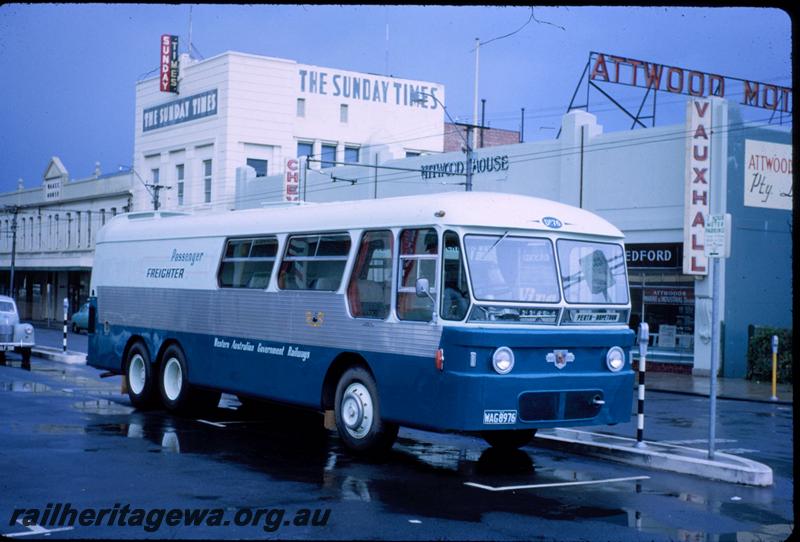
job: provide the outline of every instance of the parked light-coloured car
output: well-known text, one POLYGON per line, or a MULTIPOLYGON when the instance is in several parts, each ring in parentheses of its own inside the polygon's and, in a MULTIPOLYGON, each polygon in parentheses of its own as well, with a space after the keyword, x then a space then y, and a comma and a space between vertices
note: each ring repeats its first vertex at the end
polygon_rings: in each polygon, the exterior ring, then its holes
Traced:
POLYGON ((13 351, 21 354, 24 363, 29 364, 32 348, 35 344, 34 329, 31 324, 20 322, 16 305, 13 299, 7 296, 0 296, 0 362, 5 362, 5 353, 8 351, 13 351))
POLYGON ((71 329, 74 333, 78 333, 82 330, 88 331, 89 313, 89 302, 83 304, 79 311, 76 312, 72 315, 70 325, 71 329))

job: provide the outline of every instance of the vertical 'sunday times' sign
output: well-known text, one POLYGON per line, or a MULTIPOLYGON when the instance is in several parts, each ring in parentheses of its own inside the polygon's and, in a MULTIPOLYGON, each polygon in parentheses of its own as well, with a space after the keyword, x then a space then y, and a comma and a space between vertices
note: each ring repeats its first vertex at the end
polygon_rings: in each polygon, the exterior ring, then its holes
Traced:
POLYGON ((217 88, 208 91, 176 100, 160 105, 148 108, 143 110, 143 132, 182 123, 214 115, 217 113, 217 88))
POLYGON ((178 75, 179 71, 178 48, 178 36, 168 35, 161 35, 160 50, 160 91, 165 92, 178 93, 178 75))
POLYGON ((762 141, 746 140, 744 162, 745 166, 744 185, 744 206, 786 210, 792 211, 793 178, 792 146, 762 141))
POLYGON ((685 193, 683 273, 689 275, 707 275, 708 259, 704 252, 705 226, 709 210, 710 187, 711 123, 711 102, 706 99, 692 99, 687 102, 687 121, 686 176, 685 193))

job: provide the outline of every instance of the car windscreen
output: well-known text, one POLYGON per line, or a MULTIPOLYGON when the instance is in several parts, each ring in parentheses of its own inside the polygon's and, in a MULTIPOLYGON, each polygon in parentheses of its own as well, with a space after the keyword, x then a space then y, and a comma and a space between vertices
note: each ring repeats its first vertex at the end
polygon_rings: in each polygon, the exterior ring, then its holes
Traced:
POLYGON ((0 301, 0 312, 3 312, 14 313, 15 311, 14 305, 10 302, 6 301, 0 301))

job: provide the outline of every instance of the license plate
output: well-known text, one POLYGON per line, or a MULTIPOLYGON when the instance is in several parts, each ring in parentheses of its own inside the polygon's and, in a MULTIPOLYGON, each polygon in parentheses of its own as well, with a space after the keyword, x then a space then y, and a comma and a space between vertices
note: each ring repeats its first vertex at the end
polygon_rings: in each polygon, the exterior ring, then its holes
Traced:
POLYGON ((495 425, 504 425, 515 424, 517 420, 517 410, 485 410, 483 414, 483 424, 488 425, 490 424, 495 425))

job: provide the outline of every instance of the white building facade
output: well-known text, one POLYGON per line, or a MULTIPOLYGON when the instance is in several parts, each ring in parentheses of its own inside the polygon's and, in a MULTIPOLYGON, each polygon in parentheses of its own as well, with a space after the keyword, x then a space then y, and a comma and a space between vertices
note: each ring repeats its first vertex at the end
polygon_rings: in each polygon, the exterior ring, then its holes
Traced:
POLYGON ((10 284, 12 256, 14 260, 14 281, 13 292, 22 319, 37 320, 63 320, 63 298, 69 299, 69 313, 76 311, 89 295, 90 274, 93 262, 95 238, 99 229, 116 214, 131 211, 133 174, 127 171, 102 175, 97 164, 94 176, 84 179, 70 179, 69 172, 58 157, 53 157, 47 166, 40 186, 26 189, 20 184, 17 191, 0 194, 0 293, 10 295, 12 288, 10 284))
POLYGON ((444 85, 302 64, 289 60, 231 52, 198 62, 182 55, 178 95, 160 91, 158 76, 136 84, 136 118, 133 168, 140 182, 134 184, 134 208, 153 209, 155 188, 146 189, 145 185, 158 185, 159 208, 194 210, 233 209, 237 170, 250 165, 258 177, 284 173, 287 160, 312 155, 308 165, 312 170, 340 163, 370 163, 417 154, 443 151, 444 85), (414 91, 430 97, 421 103, 411 103, 414 91))

